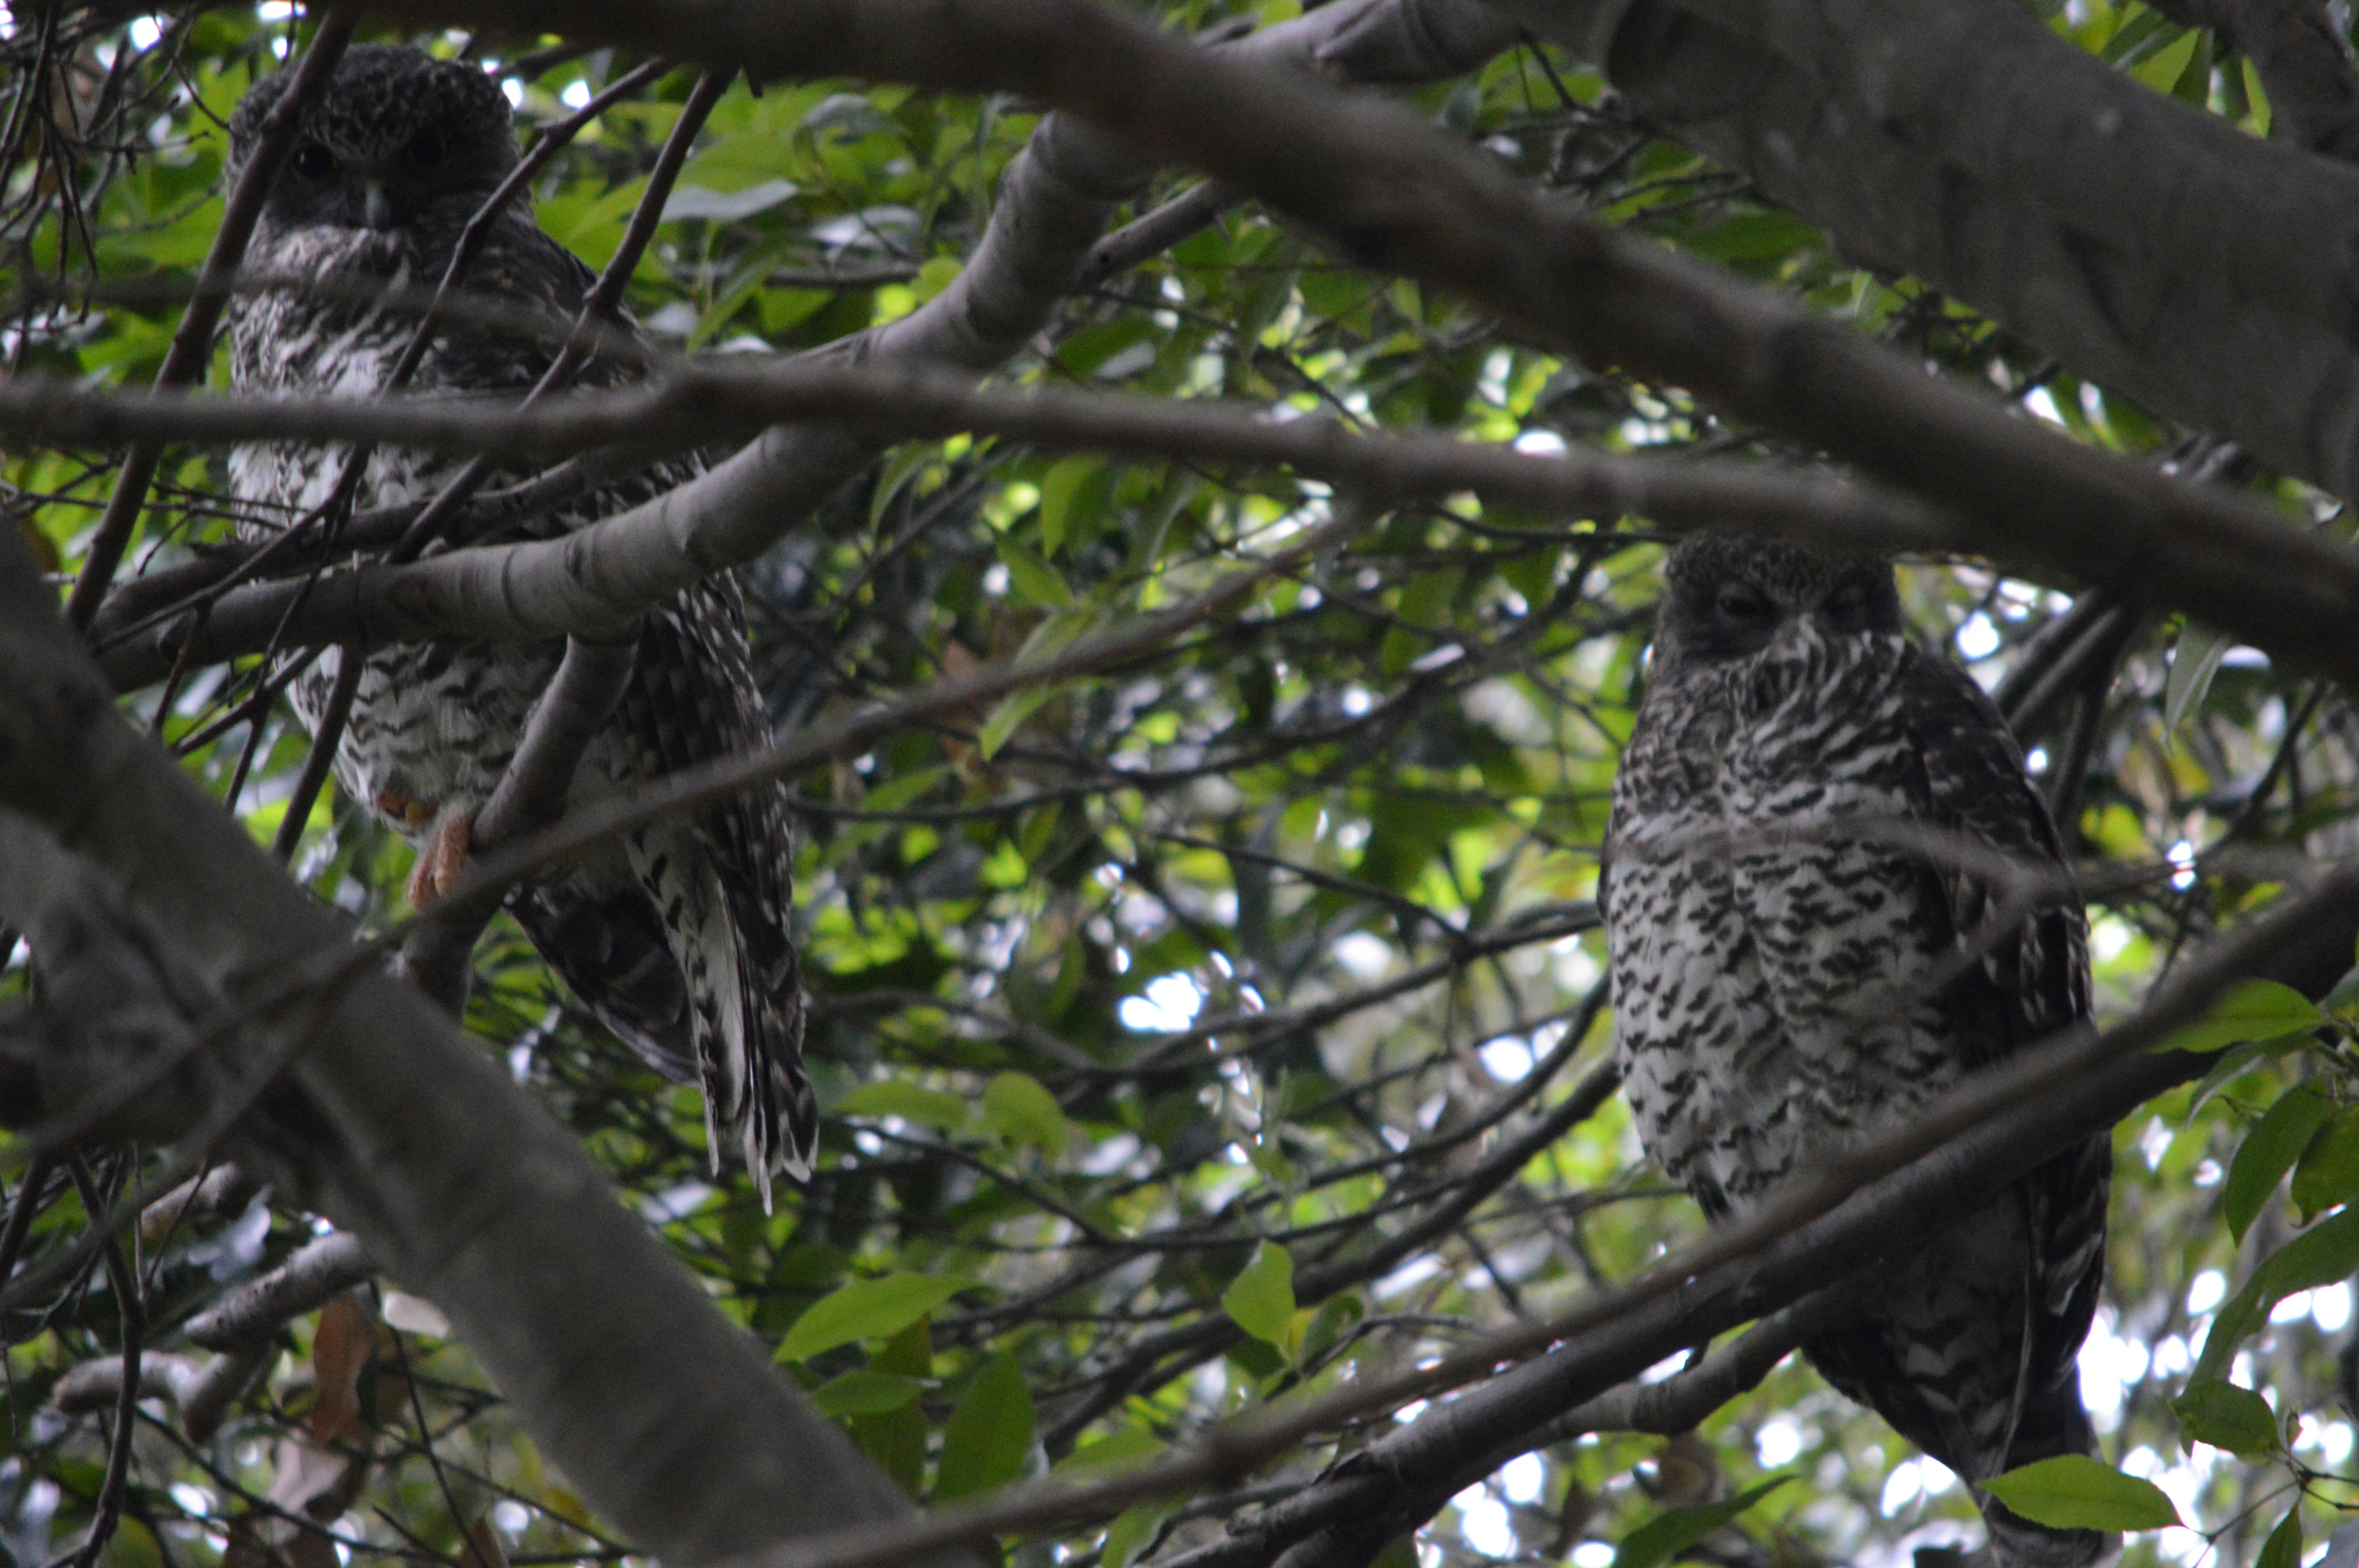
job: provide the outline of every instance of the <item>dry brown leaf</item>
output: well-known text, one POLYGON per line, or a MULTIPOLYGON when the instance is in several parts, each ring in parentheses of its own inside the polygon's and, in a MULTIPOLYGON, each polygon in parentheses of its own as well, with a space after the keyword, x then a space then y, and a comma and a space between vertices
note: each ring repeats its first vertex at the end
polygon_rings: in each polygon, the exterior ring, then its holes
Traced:
POLYGON ((311 1435, 321 1444, 355 1435, 362 1425, 358 1385, 377 1343, 375 1320, 351 1292, 337 1298, 321 1310, 312 1349, 317 1388, 310 1417, 311 1435))
POLYGON ((482 1516, 467 1529, 462 1543, 461 1568, 510 1568, 503 1542, 488 1516, 482 1516))

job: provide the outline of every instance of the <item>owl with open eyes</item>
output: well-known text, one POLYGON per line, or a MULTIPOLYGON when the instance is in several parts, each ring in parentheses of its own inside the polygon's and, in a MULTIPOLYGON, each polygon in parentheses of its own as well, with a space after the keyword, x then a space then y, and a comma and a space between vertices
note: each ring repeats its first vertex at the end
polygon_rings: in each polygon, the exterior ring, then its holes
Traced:
MULTIPOLYGON (((768 1201, 772 1172, 807 1176, 818 1137, 816 1103, 801 1061, 804 1006, 792 936, 786 791, 777 784, 640 830, 510 898, 509 909, 560 978, 619 1036, 668 1075, 702 1086, 711 1149, 735 1144, 768 1201)), ((384 298, 390 289, 439 284, 463 230, 518 160, 507 98, 484 70, 408 48, 358 45, 346 52, 269 193, 245 260, 249 271, 317 282, 240 296, 231 311, 232 381, 242 391, 362 398, 383 391, 418 317, 384 298)), ((413 899, 447 888, 466 861, 470 824, 506 771, 534 704, 559 665, 562 647, 433 641, 368 653, 333 764, 341 787, 419 848, 413 899)), ((583 806, 691 764, 767 743, 770 730, 749 667, 743 607, 734 581, 723 573, 647 614, 619 709, 582 762, 570 805, 583 806)), ((495 218, 461 287, 517 326, 452 323, 438 330, 408 388, 422 395, 522 395, 545 372, 581 311, 591 272, 535 224, 521 197, 495 218)), ((347 462, 347 449, 255 443, 234 450, 228 469, 249 539, 321 522, 347 462)), ((431 500, 460 464, 383 448, 369 454, 354 500, 363 509, 431 500)), ((679 461, 607 485, 527 527, 557 535, 641 503, 697 471, 679 461)), ((291 68, 256 81, 232 117, 229 179, 247 165, 265 120, 291 83, 291 68)), ((292 701, 306 727, 317 730, 344 654, 331 649, 293 684, 292 701)), ((627 380, 636 366, 593 359, 581 377, 593 386, 627 380)))
MULTIPOLYGON (((2085 919, 2076 897, 2049 903, 2009 928, 1983 928, 2002 897, 1939 847, 1959 843, 2057 882, 2068 869, 2058 834, 2001 716, 1963 670, 1911 642, 1887 563, 1829 557, 1756 539, 1698 537, 1670 555, 1645 697, 1615 784, 1602 889, 1624 1088, 1647 1152, 1716 1219, 1741 1215, 1812 1159, 1899 1123, 1971 1073, 2090 1016, 2085 919)), ((1849 1318, 1803 1346, 1817 1369, 1972 1484, 2050 1455, 2094 1451, 2075 1368, 2102 1284, 2111 1146, 2097 1136, 2052 1159, 1915 1253, 1881 1264, 1849 1318)), ((2005 1568, 2082 1568, 2105 1557, 2115 1537, 2033 1525, 1979 1490, 1993 1559, 2005 1568)))

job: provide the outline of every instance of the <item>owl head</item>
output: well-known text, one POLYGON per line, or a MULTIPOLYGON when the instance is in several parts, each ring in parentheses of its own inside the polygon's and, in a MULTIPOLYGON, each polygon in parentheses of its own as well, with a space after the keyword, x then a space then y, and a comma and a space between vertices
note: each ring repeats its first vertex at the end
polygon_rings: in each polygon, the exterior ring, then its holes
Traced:
POLYGON ((1687 539, 1672 552, 1665 566, 1666 592, 1658 614, 1654 656, 1658 669, 1690 665, 1725 665, 1753 659, 1769 650, 1795 622, 1804 622, 1823 643, 1866 633, 1900 633, 1905 626, 1889 562, 1875 557, 1829 556, 1764 539, 1705 535, 1687 539))
MULTIPOLYGON (((496 82, 477 68, 405 47, 362 44, 344 53, 322 98, 305 115, 299 141, 266 200, 263 222, 282 232, 321 227, 390 232, 463 222, 518 162, 509 104, 496 82)), ((291 65, 257 81, 242 99, 230 122, 231 146, 227 176, 234 182, 249 160, 265 122, 293 81, 291 65)))

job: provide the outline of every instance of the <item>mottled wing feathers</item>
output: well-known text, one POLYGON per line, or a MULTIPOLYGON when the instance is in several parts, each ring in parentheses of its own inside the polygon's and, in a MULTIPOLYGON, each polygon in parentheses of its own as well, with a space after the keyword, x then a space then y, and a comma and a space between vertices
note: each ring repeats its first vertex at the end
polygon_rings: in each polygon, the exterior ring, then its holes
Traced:
MULTIPOLYGON (((723 1121, 745 1126, 748 1162, 760 1173, 781 1166, 802 1178, 816 1152, 818 1105, 801 1064, 804 1010, 798 956, 791 941, 790 853, 784 786, 774 784, 742 792, 697 814, 693 831, 702 840, 735 943, 733 962, 742 1022, 742 1078, 707 1087, 723 1121)), ((734 581, 724 575, 691 588, 675 606, 650 613, 643 623, 635 676, 618 712, 618 723, 647 773, 670 773, 766 742, 769 728, 745 652, 743 608, 734 581)))
MULTIPOLYGON (((2068 871, 2059 834, 2045 805, 2026 776, 2022 753, 1995 707, 1964 672, 1942 659, 1911 652, 1902 669, 1903 708, 1919 763, 1925 823, 2007 859, 2030 881, 2055 878, 2068 871)), ((2013 933, 1997 933, 1980 966, 1995 1027, 1969 1043, 1980 1053, 1977 1064, 2009 1054, 2090 1015, 2086 923, 2077 895, 2050 888, 2013 933)), ((2010 895, 1959 864, 1941 861, 1936 846, 1931 866, 1960 938, 1971 942, 2010 895)))
MULTIPOLYGON (((2006 1430, 1990 1444, 1985 1467, 1993 1474, 2050 1456, 2092 1452, 2095 1439, 2078 1393, 2076 1360, 2102 1291, 2111 1167, 2110 1141, 2093 1136, 2032 1171, 2009 1195, 2021 1209, 2026 1239, 2017 1389, 2006 1430)), ((1961 1036, 1976 1063, 1996 1060, 2045 1040, 2091 1013, 2086 923, 2077 896, 2050 891, 2027 912, 2020 904, 2037 890, 1996 888, 1956 865, 1935 871, 1960 942, 1988 949, 1955 988, 1956 1005, 1984 1021, 1961 1036), (1988 928, 1992 920, 2016 922, 2012 930, 1988 928)), ((1919 760, 1928 824, 2006 857, 2029 879, 2052 878, 2068 869, 2055 824, 2025 773, 2021 752, 1995 706, 1965 673, 1941 659, 1918 654, 1904 674, 1905 708, 1919 760)), ((2064 1536, 2024 1523, 1994 1501, 1985 1513, 2011 1562, 2080 1561, 2101 1549, 2095 1539, 2064 1536)))
POLYGON ((581 877, 520 887, 508 900, 509 912, 565 986, 614 1033, 658 1071, 676 1081, 696 1081, 701 1076, 685 982, 658 911, 636 881, 593 890, 581 877))

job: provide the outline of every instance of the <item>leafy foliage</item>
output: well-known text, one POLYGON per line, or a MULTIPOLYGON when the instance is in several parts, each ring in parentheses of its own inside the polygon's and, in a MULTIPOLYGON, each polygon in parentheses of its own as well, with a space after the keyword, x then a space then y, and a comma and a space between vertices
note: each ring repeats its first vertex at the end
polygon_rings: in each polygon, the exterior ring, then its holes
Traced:
MULTIPOLYGON (((571 1126, 718 1302, 913 1496, 951 1499, 1037 1471, 1131 1463, 1215 1416, 1430 1356, 1573 1289, 1629 1275, 1701 1221, 1643 1169, 1618 1103, 1522 1152, 1502 1130, 1563 1102, 1611 1039, 1593 896, 1607 791, 1635 701, 1662 540, 1633 517, 1521 517, 1457 501, 1395 512, 1341 554, 1271 578, 1229 616, 1101 678, 1033 691, 798 780, 798 883, 826 1134, 815 1178, 768 1216, 742 1180, 710 1177, 696 1095, 656 1078, 583 1016, 506 924, 481 950, 468 1023, 571 1126)), ((2054 1461, 1998 1488, 2024 1513, 2144 1530, 2184 1517, 2228 1560, 2288 1563, 2350 1497, 2351 1273, 2359 1263, 2358 1009, 2243 989, 2179 1044, 2259 1043, 2212 1085, 2166 1098, 2123 1124, 2108 1296, 2086 1365, 2100 1429, 2125 1472, 2054 1461)), ((964 436, 897 448, 746 576, 764 687, 784 729, 1172 601, 1269 556, 1332 514, 1329 492, 1286 474, 1066 455, 964 436)), ((1249 208, 1071 300, 1012 379, 1193 397, 1520 447, 1807 460, 1662 387, 1509 342, 1463 303, 1345 264, 1249 208)), ((145 1429, 115 1563, 607 1561, 624 1553, 543 1463, 457 1344, 408 1326, 373 1292, 299 1325, 216 1439, 145 1429)), ((669 351, 791 353, 908 315, 967 265, 1003 172, 1038 121, 1023 103, 787 81, 721 100, 630 288, 632 309, 669 351)), ((2104 1011, 2125 1011, 2185 946, 2275 894, 2291 857, 2348 851, 2359 724, 2345 701, 2201 628, 2156 622, 2024 730, 2034 770, 2090 869, 2104 1011)), ((221 118, 293 29, 269 6, 128 20, 103 8, 0 38, 16 84, 1 164, 11 367, 131 387, 151 379, 220 213, 221 118)), ((2345 528, 2328 500, 2150 416, 1921 285, 1862 270, 1747 185, 1629 118, 1596 75, 1521 49, 1416 101, 1435 121, 1601 219, 1772 287, 2107 450, 2189 470, 2204 464, 2301 522, 2345 528)), ((1429 1563, 1506 1555, 1651 1564, 1742 1534, 1798 1563, 1967 1535, 1964 1488, 1793 1365, 1683 1440, 1595 1435, 1529 1455, 1461 1495, 1423 1538, 1429 1563)), ((90 1523, 107 1448, 101 1420, 49 1407, 60 1375, 120 1343, 106 1276, 11 1321, 0 1518, 12 1558, 44 1562, 90 1523)), ((265 840, 275 835, 308 746, 252 659, 136 696, 131 709, 265 840)), ((2071 600, 1965 561, 1903 565, 1915 621, 2003 695, 2079 631, 2071 600)), ((540 223, 595 266, 614 254, 690 81, 685 70, 607 111, 532 191, 540 223)), ((261 1194, 160 1228, 142 1243, 150 1343, 311 1236, 309 1218, 261 1194)), ((2078 0, 2051 25, 2149 85, 2266 132, 2248 68, 2141 5, 2078 0)), ((295 873, 371 926, 401 916, 410 850, 349 801, 326 799, 304 826, 295 873)), ((0 503, 62 574, 80 567, 115 455, 35 449, 0 456, 0 503)), ((229 535, 218 450, 168 460, 133 566, 166 569, 229 535)), ((1145 1505, 1064 1543, 1116 1568, 1199 1538, 1243 1499, 1145 1505)), ((502 61, 526 121, 551 121, 628 69, 607 54, 551 48, 502 61)), ((33 1220, 32 1257, 67 1247, 87 1217, 61 1177, 33 1220)), ((1292 12, 1173 0, 1156 13, 1176 29, 1292 12)), ((2201 1539, 2169 1530, 2132 1541, 2125 1562, 2191 1561, 2201 1539)), ((1305 1478, 1339 1454, 1316 1446, 1284 1473, 1305 1478)))

